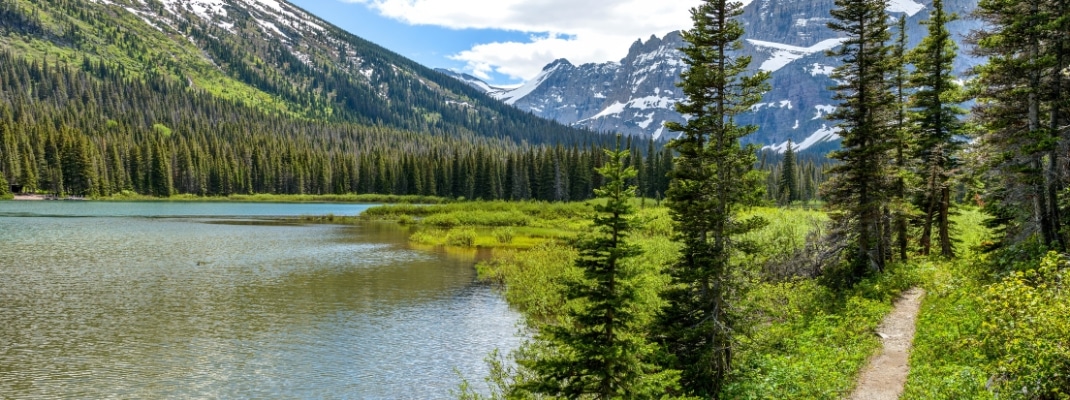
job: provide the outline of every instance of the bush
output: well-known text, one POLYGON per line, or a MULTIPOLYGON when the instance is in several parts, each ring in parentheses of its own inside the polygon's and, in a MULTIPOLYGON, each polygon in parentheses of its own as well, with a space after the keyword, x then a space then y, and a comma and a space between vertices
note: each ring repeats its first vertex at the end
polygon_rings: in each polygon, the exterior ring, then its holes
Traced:
POLYGON ((445 242, 447 246, 466 247, 474 247, 477 234, 473 228, 459 228, 457 229, 452 229, 447 232, 445 242))
POLYGON ((1037 399, 1042 398, 1070 398, 1070 285, 1066 261, 1054 251, 1046 255, 1035 269, 1013 272, 998 283, 988 286, 981 298, 981 313, 984 317, 979 336, 982 351, 993 363, 995 390, 1001 398, 1037 399))
POLYGON ((506 300, 525 314, 531 327, 538 327, 554 321, 562 314, 565 301, 563 294, 565 282, 579 276, 583 273, 573 265, 578 252, 573 248, 553 243, 546 243, 524 251, 508 250, 495 252, 491 260, 480 263, 476 266, 479 278, 484 281, 494 282, 504 286, 506 300))
POLYGON ((3 198, 9 195, 10 189, 9 183, 4 177, 2 172, 0 172, 0 198, 3 198))
POLYGON ((504 228, 498 228, 493 231, 493 235, 497 241, 501 244, 508 244, 512 242, 514 237, 515 231, 511 228, 506 227, 504 228))

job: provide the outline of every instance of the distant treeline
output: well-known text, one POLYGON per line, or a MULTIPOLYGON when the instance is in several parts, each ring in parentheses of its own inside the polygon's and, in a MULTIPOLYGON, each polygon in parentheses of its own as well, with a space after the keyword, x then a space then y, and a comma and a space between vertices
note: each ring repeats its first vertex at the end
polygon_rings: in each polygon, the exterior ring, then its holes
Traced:
MULTIPOLYGON (((611 137, 591 135, 583 138, 587 142, 550 145, 512 137, 488 137, 475 134, 435 135, 344 122, 328 123, 273 115, 198 92, 164 78, 129 79, 105 66, 87 61, 80 65, 31 61, 0 51, 0 179, 21 186, 23 191, 90 196, 115 194, 124 191, 158 196, 185 193, 210 196, 255 193, 306 194, 376 193, 495 199, 579 200, 589 198, 601 183, 592 170, 602 164, 603 146, 611 137)), ((672 156, 652 143, 632 146, 631 162, 642 170, 636 182, 647 196, 658 197, 666 191, 672 156)))

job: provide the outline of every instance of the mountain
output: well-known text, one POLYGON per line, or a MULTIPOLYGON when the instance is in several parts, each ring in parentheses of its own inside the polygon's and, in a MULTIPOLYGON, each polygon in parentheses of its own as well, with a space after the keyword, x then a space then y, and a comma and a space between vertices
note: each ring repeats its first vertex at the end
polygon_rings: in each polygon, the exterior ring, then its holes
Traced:
MULTIPOLYGON (((751 69, 771 72, 771 89, 750 114, 740 116, 740 122, 757 124, 760 130, 746 139, 782 152, 788 140, 803 149, 824 150, 836 147, 838 138, 833 122, 823 118, 836 108, 829 87, 836 83, 829 76, 839 61, 825 55, 825 51, 837 47, 843 39, 827 27, 834 0, 801 1, 797 0, 754 0, 745 6, 741 20, 746 32, 740 54, 752 57, 751 69)), ((685 98, 676 83, 683 68, 682 54, 678 49, 685 45, 678 31, 660 38, 655 36, 634 42, 626 57, 618 62, 574 65, 563 59, 548 64, 537 77, 514 89, 495 88, 470 76, 462 80, 522 110, 566 124, 602 131, 611 131, 660 139, 669 133, 662 127, 665 121, 682 121, 682 117, 674 111, 673 105, 685 98)), ((910 0, 892 0, 886 9, 893 18, 907 18, 908 46, 915 46, 927 33, 927 27, 918 23, 927 18, 930 2, 920 3, 910 0)), ((957 73, 961 74, 980 61, 963 54, 966 47, 961 41, 967 32, 980 27, 980 22, 964 18, 949 25, 950 30, 959 42, 960 55, 955 67, 957 73)), ((977 0, 951 0, 943 2, 947 10, 965 16, 977 6, 977 0)))
MULTIPOLYGON (((285 194, 334 194, 367 193, 497 199, 579 200, 591 197, 598 182, 589 172, 615 138, 540 118, 501 102, 465 84, 345 32, 282 0, 0 0, 0 183, 16 192, 83 196, 143 194, 164 197, 176 194, 207 196, 262 193, 285 194)), ((666 183, 650 182, 643 187, 664 193, 666 183)), ((664 152, 649 156, 664 160, 664 152)))
POLYGON ((103 64, 131 78, 163 78, 228 101, 237 102, 270 114, 319 121, 356 123, 367 126, 385 126, 408 131, 438 135, 470 135, 508 138, 516 142, 551 143, 588 140, 589 133, 547 122, 502 104, 463 84, 344 31, 284 0, 0 0, 0 48, 25 58, 74 65, 103 64))

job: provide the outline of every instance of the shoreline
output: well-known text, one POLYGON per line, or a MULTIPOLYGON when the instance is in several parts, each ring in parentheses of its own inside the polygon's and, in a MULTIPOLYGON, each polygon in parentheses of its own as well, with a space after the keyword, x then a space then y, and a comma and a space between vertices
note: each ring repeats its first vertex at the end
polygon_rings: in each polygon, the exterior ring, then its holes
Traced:
POLYGON ((42 201, 46 200, 75 201, 81 201, 90 200, 94 201, 161 202, 241 202, 264 203, 329 203, 352 204, 440 204, 452 201, 445 198, 430 196, 408 195, 351 194, 343 195, 258 194, 221 196, 202 196, 183 194, 166 197, 156 197, 141 195, 122 194, 99 197, 89 197, 73 196, 59 197, 49 194, 32 194, 18 193, 9 199, 13 201, 42 201))

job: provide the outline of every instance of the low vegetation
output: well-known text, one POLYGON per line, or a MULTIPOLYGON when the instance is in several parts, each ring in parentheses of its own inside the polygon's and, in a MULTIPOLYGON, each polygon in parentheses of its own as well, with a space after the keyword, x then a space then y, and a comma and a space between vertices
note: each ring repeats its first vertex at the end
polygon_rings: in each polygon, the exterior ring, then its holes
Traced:
MULTIPOLYGON (((977 247, 970 247, 958 260, 944 263, 928 263, 919 268, 923 276, 927 293, 918 322, 914 351, 911 356, 911 372, 904 395, 904 399, 1070 399, 1070 289, 1070 264, 1065 256, 1054 252, 1041 256, 1020 248, 982 254, 977 247)), ((981 213, 971 212, 958 216, 965 244, 989 243, 991 233, 981 227, 981 213)))
MULTIPOLYGON (((740 258, 742 289, 732 313, 744 321, 733 337, 735 364, 722 392, 722 399, 842 398, 852 392, 858 372, 880 346, 875 330, 901 291, 920 284, 927 292, 919 319, 905 399, 1017 398, 1028 399, 1066 398, 1070 384, 1064 378, 1070 363, 1070 300, 1067 296, 1067 261, 1052 252, 1041 261, 1021 255, 1021 261, 1000 267, 989 259, 1000 254, 979 252, 994 236, 983 224, 986 215, 978 209, 962 208, 955 217, 958 259, 920 258, 907 264, 897 263, 845 290, 824 284, 822 278, 785 277, 776 266, 790 261, 793 253, 822 232, 828 220, 823 212, 794 208, 757 207, 746 210, 740 217, 762 216, 769 224, 747 235, 759 247, 753 254, 740 258)), ((565 322, 567 310, 580 306, 566 297, 567 283, 583 275, 575 264, 578 254, 574 241, 588 229, 592 202, 553 204, 543 208, 538 203, 468 202, 426 206, 392 205, 373 208, 362 218, 394 220, 410 218, 413 228, 412 242, 433 245, 491 248, 491 256, 476 265, 481 280, 499 285, 508 301, 525 315, 526 326, 533 331, 565 322), (525 216, 511 219, 515 226, 478 225, 477 221, 496 221, 478 216, 489 214, 525 216), (448 228, 424 223, 447 215, 466 222, 448 228)), ((649 206, 637 210, 633 241, 641 250, 640 255, 624 262, 627 267, 635 269, 640 290, 636 310, 648 324, 665 304, 660 294, 669 283, 664 267, 678 255, 679 245, 673 241, 668 208, 649 206)), ((496 374, 486 381, 493 399, 521 395, 515 389, 532 376, 515 362, 545 349, 531 341, 518 352, 489 359, 496 374)), ((475 386, 467 381, 459 397, 480 398, 475 386)))
MULTIPOLYGON (((769 221, 766 226, 747 235, 759 248, 745 259, 742 279, 748 283, 734 314, 744 317, 746 328, 738 331, 733 340, 737 350, 736 366, 724 391, 724 398, 822 398, 842 396, 852 390, 856 373, 880 345, 874 331, 898 293, 918 283, 919 275, 913 265, 898 265, 881 275, 867 279, 850 291, 835 291, 816 279, 797 278, 782 280, 763 279, 766 265, 786 260, 823 226, 827 218, 822 212, 812 210, 757 207, 746 210, 743 217, 760 216, 769 221)), ((574 242, 589 226, 593 203, 466 202, 424 206, 399 204, 370 208, 361 218, 368 220, 409 220, 413 225, 412 243, 427 245, 491 247, 492 257, 476 265, 481 280, 500 285, 508 302, 524 313, 527 327, 533 329, 561 323, 566 309, 577 306, 565 300, 565 283, 583 274, 574 264, 578 255, 574 242), (513 219, 515 226, 479 225, 476 221, 495 221, 478 217, 489 214, 526 216, 513 219), (440 221, 445 216, 468 222, 447 228, 425 222, 440 221), (504 228, 512 231, 511 240, 500 240, 504 228)), ((659 294, 670 283, 663 270, 680 252, 673 239, 668 209, 636 199, 633 206, 648 205, 637 210, 633 240, 642 254, 626 261, 625 266, 639 270, 636 280, 641 288, 639 311, 648 323, 665 303, 659 294)), ((492 384, 492 392, 501 395, 525 378, 527 371, 517 370, 512 361, 537 348, 531 345, 495 365, 499 371, 508 370, 508 378, 492 384)), ((463 395, 478 398, 473 390, 463 395)))

